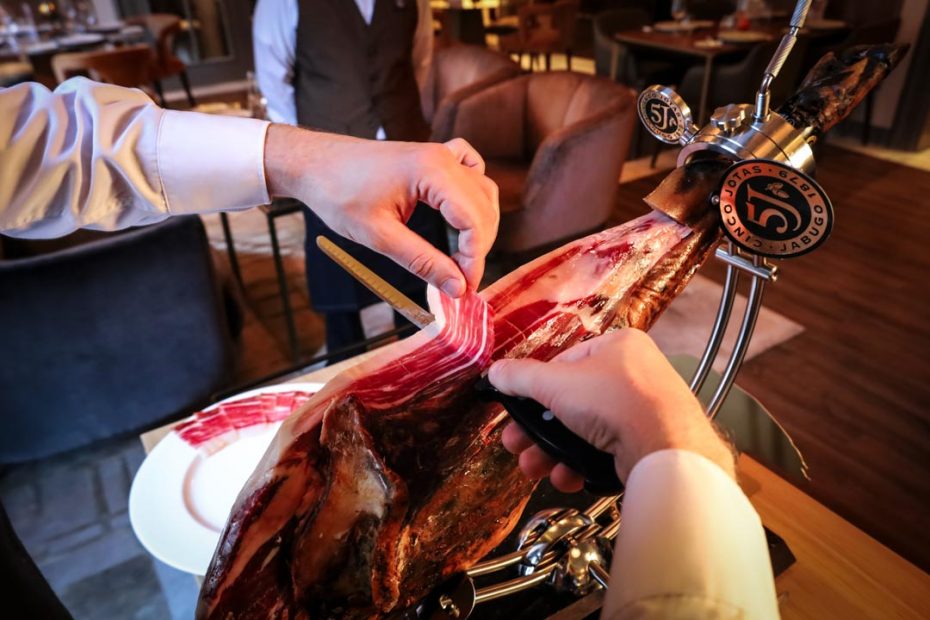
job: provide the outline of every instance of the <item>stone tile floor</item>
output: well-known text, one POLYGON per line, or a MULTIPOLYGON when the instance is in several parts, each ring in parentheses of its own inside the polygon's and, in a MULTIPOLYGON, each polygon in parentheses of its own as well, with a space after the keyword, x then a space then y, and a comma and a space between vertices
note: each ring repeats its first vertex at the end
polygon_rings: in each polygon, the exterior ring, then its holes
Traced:
POLYGON ((145 455, 138 438, 133 436, 112 440, 39 462, 9 468, 0 475, 0 498, 17 533, 54 590, 77 620, 140 620, 189 619, 193 617, 198 587, 192 576, 169 567, 150 556, 139 543, 132 531, 128 515, 128 498, 131 481, 145 455))

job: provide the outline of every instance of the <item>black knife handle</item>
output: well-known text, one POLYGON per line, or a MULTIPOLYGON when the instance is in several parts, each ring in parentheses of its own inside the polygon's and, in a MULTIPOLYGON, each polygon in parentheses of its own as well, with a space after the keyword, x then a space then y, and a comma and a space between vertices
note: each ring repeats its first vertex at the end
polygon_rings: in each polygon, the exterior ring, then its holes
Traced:
POLYGON ((585 482, 585 489, 590 493, 601 496, 611 496, 621 494, 623 486, 616 473, 614 457, 588 443, 569 429, 543 405, 531 399, 506 395, 493 387, 486 377, 481 377, 475 386, 479 399, 485 402, 496 402, 501 404, 529 437, 554 459, 567 465, 581 476, 585 482))

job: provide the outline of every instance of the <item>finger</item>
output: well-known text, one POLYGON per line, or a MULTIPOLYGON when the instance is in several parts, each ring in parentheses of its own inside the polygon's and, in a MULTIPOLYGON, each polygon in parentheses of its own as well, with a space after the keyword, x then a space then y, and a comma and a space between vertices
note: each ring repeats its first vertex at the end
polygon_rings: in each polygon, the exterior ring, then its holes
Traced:
POLYGON ((535 444, 521 453, 519 457, 519 464, 521 469, 527 477, 533 480, 541 479, 549 475, 553 468, 557 465, 557 461, 548 456, 539 446, 535 444))
POLYGON ((476 258, 471 258, 458 252, 453 255, 453 258, 464 274, 470 290, 477 291, 483 276, 486 262, 484 257, 476 258))
POLYGON ((459 231, 458 240, 458 253, 463 261, 462 266, 472 287, 476 289, 483 274, 484 261, 496 238, 499 222, 499 208, 497 204, 496 189, 489 192, 479 176, 470 172, 451 182, 439 207, 440 212, 449 225, 459 231))
POLYGON ((485 169, 485 162, 478 152, 465 140, 461 138, 456 138, 443 144, 451 151, 458 162, 470 168, 476 169, 484 175, 485 169))
POLYGON ((558 463, 552 470, 549 475, 552 485, 558 490, 565 493, 575 493, 581 491, 584 487, 584 479, 575 471, 563 463, 558 463))
POLYGON ((440 289, 451 297, 460 297, 466 292, 467 284, 464 275, 458 265, 448 256, 437 249, 398 220, 388 219, 378 227, 376 236, 371 245, 372 249, 386 255, 411 272, 440 289))
POLYGON ((553 385, 560 383, 557 373, 553 373, 553 364, 531 359, 506 359, 497 362, 491 366, 488 377, 494 386, 506 394, 531 398, 552 409, 553 385))
POLYGON ((510 422, 505 428, 502 434, 502 442, 505 448, 512 454, 517 455, 534 445, 533 441, 521 428, 516 422, 510 422))

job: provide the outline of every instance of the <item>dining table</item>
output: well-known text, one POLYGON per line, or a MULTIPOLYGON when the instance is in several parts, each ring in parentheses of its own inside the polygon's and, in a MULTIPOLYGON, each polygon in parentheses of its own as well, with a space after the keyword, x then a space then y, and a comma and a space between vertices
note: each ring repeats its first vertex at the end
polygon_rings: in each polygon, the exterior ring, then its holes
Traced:
MULTIPOLYGON (((704 68, 701 91, 695 120, 699 125, 708 122, 708 104, 715 63, 722 58, 737 58, 746 54, 757 45, 778 41, 786 31, 786 23, 778 21, 768 21, 753 25, 749 31, 724 29, 716 22, 703 22, 694 27, 681 26, 664 29, 660 23, 636 29, 619 31, 613 34, 614 41, 631 49, 634 53, 638 49, 666 54, 674 58, 684 58, 703 62, 704 68), (753 40, 738 36, 742 32, 760 35, 753 40), (732 39, 745 38, 740 43, 732 39), (734 38, 729 39, 730 32, 734 38)), ((827 27, 805 28, 799 36, 816 38, 835 37, 839 33, 849 31, 844 23, 834 23, 827 27)))
POLYGON ((0 62, 27 62, 32 65, 34 80, 39 82, 50 88, 54 88, 57 84, 51 65, 51 60, 56 54, 89 51, 139 43, 146 41, 146 31, 142 26, 130 25, 120 21, 87 26, 80 31, 68 31, 59 25, 44 24, 31 28, 18 28, 14 33, 0 28, 0 62))
MULTIPOLYGON (((796 561, 774 580, 782 619, 849 620, 853 618, 876 618, 923 619, 930 608, 930 575, 878 541, 778 474, 762 461, 763 456, 743 453, 738 460, 739 483, 760 516, 763 524, 785 541, 796 561)), ((327 367, 292 373, 275 383, 325 383, 340 373, 377 353, 372 351, 327 367)), ((140 438, 146 453, 151 452, 183 419, 142 434, 140 438)), ((559 613, 558 618, 569 616, 559 613)))

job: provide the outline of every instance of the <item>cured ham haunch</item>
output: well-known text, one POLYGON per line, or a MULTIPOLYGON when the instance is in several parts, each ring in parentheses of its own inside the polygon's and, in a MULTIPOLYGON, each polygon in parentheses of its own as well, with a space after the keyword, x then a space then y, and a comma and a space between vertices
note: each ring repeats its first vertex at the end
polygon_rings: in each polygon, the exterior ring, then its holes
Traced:
POLYGON ((526 265, 478 294, 455 302, 430 290, 430 305, 438 321, 421 333, 391 346, 334 379, 283 425, 265 456, 239 496, 205 581, 198 612, 200 618, 372 618, 413 604, 446 577, 476 562, 505 537, 515 524, 534 486, 524 478, 498 439, 505 416, 500 407, 478 403, 468 388, 492 360, 507 357, 549 359, 577 342, 617 326, 647 327, 686 282, 717 237, 716 221, 711 216, 689 229, 655 212, 611 230, 571 243, 526 265))

